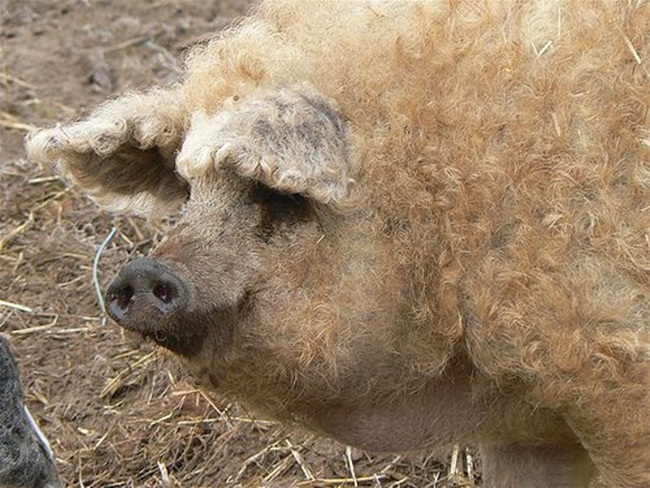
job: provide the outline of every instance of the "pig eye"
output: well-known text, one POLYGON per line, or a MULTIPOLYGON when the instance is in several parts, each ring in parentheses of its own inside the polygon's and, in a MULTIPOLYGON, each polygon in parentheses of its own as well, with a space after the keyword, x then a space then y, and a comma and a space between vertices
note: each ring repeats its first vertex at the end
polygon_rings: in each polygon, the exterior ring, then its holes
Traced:
POLYGON ((272 190, 269 190, 266 194, 262 202, 262 206, 275 217, 290 220, 299 219, 302 214, 304 213, 308 206, 306 198, 301 195, 295 194, 286 194, 272 190))
POLYGON ((261 184, 257 184, 254 188, 243 197, 243 203, 248 204, 255 204, 261 207, 265 211, 279 218, 297 219, 304 215, 310 208, 309 200, 305 197, 299 194, 291 194, 278 191, 261 184))
POLYGON ((304 196, 297 194, 291 194, 279 192, 263 185, 259 185, 249 194, 248 198, 260 208, 260 219, 259 230, 262 237, 267 240, 280 229, 288 230, 289 227, 299 222, 308 220, 311 213, 311 208, 309 200, 304 196))

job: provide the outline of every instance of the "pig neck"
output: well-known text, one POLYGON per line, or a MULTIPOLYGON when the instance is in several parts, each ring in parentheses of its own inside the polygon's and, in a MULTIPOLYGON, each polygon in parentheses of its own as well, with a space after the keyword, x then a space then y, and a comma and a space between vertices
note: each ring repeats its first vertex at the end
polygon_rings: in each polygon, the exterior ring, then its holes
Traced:
POLYGON ((471 371, 466 365, 455 363, 450 365, 440 377, 430 381, 418 391, 409 396, 381 401, 376 401, 372 404, 357 405, 352 398, 349 404, 331 404, 309 409, 300 420, 305 423, 344 443, 375 452, 411 451, 471 439, 485 419, 486 413, 472 398, 472 386, 471 371))
MULTIPOLYGON (((505 397, 490 380, 471 368, 466 361, 454 358, 440 376, 427 382, 421 389, 411 395, 360 405, 351 399, 349 403, 328 404, 303 410, 299 421, 336 439, 341 442, 373 452, 404 452, 437 448, 454 443, 476 443, 488 438, 495 442, 548 443, 576 442, 574 436, 564 421, 555 413, 519 400, 517 396, 505 397)), ((518 388, 515 384, 505 388, 518 388)))

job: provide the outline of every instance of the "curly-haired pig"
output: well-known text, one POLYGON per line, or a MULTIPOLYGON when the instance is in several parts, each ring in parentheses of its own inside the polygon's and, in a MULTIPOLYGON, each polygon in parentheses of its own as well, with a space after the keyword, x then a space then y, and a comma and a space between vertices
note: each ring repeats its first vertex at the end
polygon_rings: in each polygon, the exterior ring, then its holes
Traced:
POLYGON ((250 17, 190 53, 183 84, 122 96, 103 105, 83 120, 30 134, 27 143, 32 159, 56 162, 65 176, 101 205, 115 211, 162 214, 180 209, 183 216, 149 257, 126 264, 107 291, 108 312, 119 325, 142 334, 181 356, 198 380, 280 419, 300 423, 352 445, 375 451, 408 451, 457 442, 479 443, 486 487, 582 487, 599 473, 610 486, 648 488, 650 479, 650 1, 521 0, 392 2, 279 0, 262 3, 250 17))

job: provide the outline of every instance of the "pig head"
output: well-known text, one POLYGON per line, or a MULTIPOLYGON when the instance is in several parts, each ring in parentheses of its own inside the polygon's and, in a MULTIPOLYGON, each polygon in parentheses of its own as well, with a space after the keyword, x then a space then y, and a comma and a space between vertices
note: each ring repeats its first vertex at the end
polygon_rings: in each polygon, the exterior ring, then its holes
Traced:
MULTIPOLYGON (((256 304, 263 299, 268 320, 276 323, 276 334, 281 334, 282 325, 291 309, 286 297, 295 293, 289 289, 308 277, 305 267, 316 252, 316 243, 324 232, 317 206, 333 205, 345 197, 349 180, 344 128, 339 118, 322 98, 284 90, 263 95, 211 117, 199 112, 192 116, 189 131, 177 160, 177 171, 183 181, 192 182, 182 219, 148 259, 133 262, 122 271, 107 292, 108 313, 122 326, 138 331, 186 357, 196 357, 206 347, 209 356, 225 357, 237 337, 245 334, 244 329, 237 332, 234 323, 258 313, 256 304)), ((251 319, 259 323, 260 316, 251 319)))

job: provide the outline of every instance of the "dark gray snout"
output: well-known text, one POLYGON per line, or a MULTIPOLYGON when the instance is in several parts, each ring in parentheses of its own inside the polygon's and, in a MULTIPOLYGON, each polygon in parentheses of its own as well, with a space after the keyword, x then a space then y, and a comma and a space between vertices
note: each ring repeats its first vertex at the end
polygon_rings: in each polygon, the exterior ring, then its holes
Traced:
POLYGON ((125 328, 148 334, 155 333, 169 321, 186 303, 186 288, 180 279, 161 263, 148 259, 137 259, 125 266, 111 284, 108 289, 106 295, 107 312, 117 323, 125 328))

